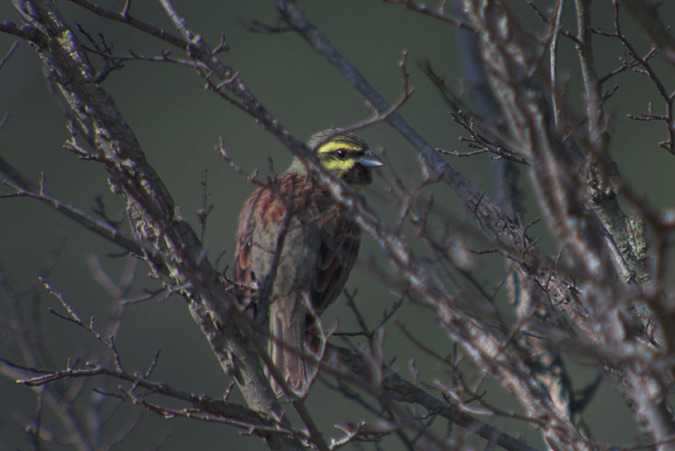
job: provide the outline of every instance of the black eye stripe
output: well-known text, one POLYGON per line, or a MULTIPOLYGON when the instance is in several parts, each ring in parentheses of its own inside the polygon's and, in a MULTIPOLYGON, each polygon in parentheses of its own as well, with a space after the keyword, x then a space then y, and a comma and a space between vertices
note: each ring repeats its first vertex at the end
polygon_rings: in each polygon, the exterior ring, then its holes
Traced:
POLYGON ((345 159, 349 157, 355 158, 361 156, 363 153, 363 151, 346 149, 347 148, 341 148, 328 152, 332 157, 340 159, 345 159))

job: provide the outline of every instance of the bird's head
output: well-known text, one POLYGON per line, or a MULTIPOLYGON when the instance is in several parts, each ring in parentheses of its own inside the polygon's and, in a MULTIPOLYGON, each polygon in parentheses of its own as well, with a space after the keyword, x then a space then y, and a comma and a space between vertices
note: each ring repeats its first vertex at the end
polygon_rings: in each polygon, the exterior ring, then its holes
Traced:
MULTIPOLYGON (((357 187, 370 184, 372 180, 371 169, 386 165, 380 158, 376 156, 365 141, 357 135, 350 133, 338 134, 340 130, 326 129, 313 135, 308 142, 308 146, 315 154, 322 166, 350 185, 357 187)), ((304 171, 304 164, 297 159, 291 166, 291 170, 304 171)))

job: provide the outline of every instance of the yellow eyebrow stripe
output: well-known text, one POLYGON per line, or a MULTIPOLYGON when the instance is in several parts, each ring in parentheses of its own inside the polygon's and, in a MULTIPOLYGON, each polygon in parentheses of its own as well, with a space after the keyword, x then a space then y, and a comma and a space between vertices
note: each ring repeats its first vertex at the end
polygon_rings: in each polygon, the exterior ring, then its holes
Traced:
POLYGON ((344 149, 350 151, 360 151, 364 150, 357 145, 351 143, 338 141, 333 141, 326 143, 320 147, 317 151, 317 153, 327 153, 341 149, 344 149))

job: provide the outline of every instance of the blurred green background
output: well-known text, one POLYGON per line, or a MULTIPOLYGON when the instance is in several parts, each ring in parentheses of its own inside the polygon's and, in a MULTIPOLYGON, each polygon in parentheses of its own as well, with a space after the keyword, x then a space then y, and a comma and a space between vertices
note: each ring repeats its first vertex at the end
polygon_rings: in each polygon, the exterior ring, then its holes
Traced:
MULTIPOLYGON (((213 260, 225 249, 221 269, 229 262, 239 210, 253 187, 218 156, 215 146, 220 136, 233 160, 249 172, 259 168, 264 178, 271 158, 278 172, 290 163, 289 152, 245 114, 204 89, 204 82, 189 68, 163 63, 127 62, 123 70, 111 73, 104 85, 141 142, 148 159, 172 193, 184 216, 198 229, 195 212, 202 206, 201 178, 208 169, 208 202, 215 205, 206 228, 206 245, 213 260)), ((274 25, 278 19, 272 1, 183 2, 173 2, 190 26, 215 47, 223 32, 231 49, 220 58, 239 72, 243 81, 274 115, 296 135, 305 138, 324 127, 349 125, 369 117, 372 112, 338 72, 292 33, 272 35, 251 34, 242 24, 254 19, 274 25)), ((393 102, 401 93, 401 73, 398 66, 403 50, 407 51, 410 81, 416 92, 400 113, 433 145, 450 150, 466 150, 457 139, 461 132, 451 120, 446 106, 416 64, 427 58, 452 88, 459 88, 461 75, 454 27, 376 0, 300 1, 307 15, 384 96, 393 102)), ((124 203, 110 193, 102 166, 81 160, 61 148, 68 136, 59 106, 50 95, 35 51, 23 42, 0 73, 0 114, 10 113, 0 133, 0 153, 33 180, 45 174, 47 192, 89 211, 100 194, 111 216, 121 217, 124 203)), ((0 263, 17 290, 32 284, 51 251, 65 237, 61 260, 48 278, 84 319, 94 315, 102 326, 111 304, 111 294, 92 276, 91 261, 96 258, 113 278, 119 278, 131 262, 126 258, 110 259, 106 255, 120 250, 32 199, 1 199, 0 204, 0 263)), ((163 352, 153 376, 183 390, 219 397, 229 384, 179 296, 160 303, 153 301, 128 307, 118 343, 125 367, 130 371, 145 371, 158 348, 163 352)), ((661 124, 630 121, 625 114, 646 112, 647 100, 656 99, 654 87, 642 76, 626 73, 615 80, 621 85, 606 111, 613 116, 611 152, 626 180, 655 207, 673 206, 675 159, 656 144, 667 137, 661 124)), ((256 449, 265 447, 259 439, 242 436, 232 427, 178 419, 167 420, 145 412, 139 425, 117 449, 256 449)), ((422 177, 414 150, 388 126, 380 124, 360 132, 374 149, 383 149, 392 163, 366 194, 375 210, 392 225, 397 213, 388 191, 395 173, 410 187, 422 177)), ((81 24, 92 36, 101 32, 116 54, 157 55, 168 46, 128 27, 104 20, 65 1, 59 3, 70 25, 81 24)), ((375 265, 387 269, 372 241, 365 239, 360 260, 346 287, 359 290, 357 301, 372 326, 397 298, 395 291, 371 269, 375 265)), ((21 421, 37 409, 34 393, 6 378, 0 378, 0 449, 25 449, 30 446, 21 421)), ((41 291, 43 331, 58 367, 64 367, 68 358, 86 357, 100 348, 91 335, 45 312, 47 307, 63 310, 54 298, 41 291)), ((605 383, 586 415, 597 439, 630 444, 636 431, 622 403, 605 383)), ((409 378, 412 360, 422 381, 443 376, 436 364, 390 327, 385 342, 388 358, 399 357, 394 366, 409 378)), ((310 397, 309 410, 320 415, 319 424, 331 436, 341 435, 331 425, 352 418, 354 409, 320 384, 310 397)), ((428 311, 406 304, 396 317, 440 353, 450 352, 448 340, 428 311)), ((487 156, 451 160, 451 164, 474 183, 490 191, 491 170, 487 156)), ((568 79, 567 100, 578 108, 582 100, 576 60, 568 42, 562 46, 561 76, 568 79)), ((131 11, 138 18, 175 31, 157 2, 134 2, 131 11)), ((622 52, 617 43, 597 38, 600 73, 616 68, 622 52)), ((434 192, 436 205, 458 223, 467 216, 448 191, 438 187, 426 191, 434 192)), ((354 317, 341 300, 326 314, 328 325, 338 321, 342 331, 356 331, 354 317)), ((541 25, 524 1, 513 1, 512 5, 529 31, 541 30, 541 25)), ((4 324, 0 330, 0 357, 18 358, 16 345, 4 324)), ((141 410, 127 403, 118 408, 109 432, 141 410)), ((628 35, 643 52, 649 49, 641 31, 624 15, 628 35)), ((482 261, 484 282, 494 284, 500 268, 488 259, 482 261)), ((598 27, 611 28, 611 12, 605 5, 594 12, 598 27)), ((140 264, 133 293, 156 286, 145 278, 147 269, 140 264)), ((594 377, 596 370, 579 365, 575 381, 580 387, 594 377)), ((0 3, 0 21, 20 21, 9 2, 0 3)), ((496 417, 491 423, 517 435, 524 427, 496 417)), ((0 53, 5 53, 14 39, 0 34, 0 53)), ((514 409, 513 401, 495 395, 495 402, 514 409)), ((103 6, 120 9, 123 1, 100 1, 103 6)), ((539 216, 536 205, 531 205, 526 221, 539 216)), ((535 447, 543 445, 536 435, 526 436, 535 447)), ((175 56, 183 57, 181 50, 171 49, 175 56)), ((544 223, 534 232, 545 234, 544 223)), ((572 28, 571 14, 564 22, 572 28)), ((544 10, 550 3, 538 2, 544 10)))

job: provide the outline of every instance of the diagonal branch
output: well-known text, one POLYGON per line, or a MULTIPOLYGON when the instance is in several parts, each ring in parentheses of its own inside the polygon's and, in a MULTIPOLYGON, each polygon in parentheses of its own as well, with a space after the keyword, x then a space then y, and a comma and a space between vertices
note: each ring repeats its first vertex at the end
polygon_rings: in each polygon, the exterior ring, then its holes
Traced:
POLYGON ((85 228, 105 238, 133 254, 150 259, 155 267, 166 272, 163 262, 155 255, 152 249, 128 235, 113 227, 104 221, 97 220, 86 212, 70 204, 47 193, 44 186, 38 186, 22 174, 0 155, 0 174, 2 174, 2 183, 15 190, 15 193, 0 196, 5 198, 12 197, 26 197, 35 199, 40 201, 70 218, 85 228))
MULTIPOLYGON (((73 125, 94 151, 94 160, 102 163, 108 173, 113 191, 124 195, 127 203, 127 209, 137 238, 148 242, 162 258, 168 268, 175 285, 181 287, 181 294, 188 302, 191 314, 208 340, 224 371, 234 376, 250 406, 261 412, 283 418, 282 409, 271 390, 259 363, 257 351, 241 332, 247 325, 237 312, 230 294, 225 291, 219 275, 208 260, 197 235, 187 222, 175 212, 173 199, 165 186, 148 162, 134 133, 124 120, 108 93, 97 82, 97 76, 83 48, 63 19, 55 4, 48 0, 16 0, 17 7, 25 23, 37 30, 39 36, 33 40, 48 74, 73 115, 73 125)), ((299 449, 302 445, 293 437, 272 436, 267 439, 272 447, 280 449, 299 449)))

